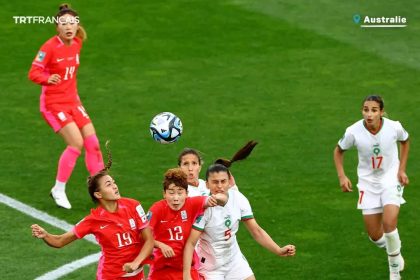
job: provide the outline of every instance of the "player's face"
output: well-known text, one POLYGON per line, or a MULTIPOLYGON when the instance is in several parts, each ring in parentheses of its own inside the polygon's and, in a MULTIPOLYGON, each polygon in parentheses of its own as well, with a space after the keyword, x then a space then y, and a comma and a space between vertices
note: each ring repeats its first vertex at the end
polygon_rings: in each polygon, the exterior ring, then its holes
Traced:
POLYGON ((76 35, 78 27, 78 20, 73 16, 69 14, 65 14, 58 19, 57 27, 57 31, 59 36, 62 40, 66 42, 70 42, 76 35))
POLYGON ((180 167, 187 175, 188 184, 195 186, 198 186, 199 180, 198 182, 199 176, 199 174, 201 170, 201 167, 199 159, 196 155, 192 154, 186 154, 181 158, 181 162, 180 167))
POLYGON ((380 120, 383 114, 383 110, 380 109, 380 106, 378 102, 374 101, 365 101, 363 105, 362 112, 365 123, 368 128, 377 128, 380 124, 380 120))
POLYGON ((109 201, 117 200, 121 197, 119 192, 118 187, 112 177, 108 175, 104 176, 98 180, 99 185, 98 198, 109 201))
POLYGON ((169 185, 168 189, 166 189, 164 193, 164 197, 167 202, 169 206, 172 210, 179 210, 184 206, 186 198, 187 198, 187 192, 184 188, 177 186, 173 183, 169 185))
POLYGON ((229 187, 229 177, 227 172, 218 172, 210 173, 206 183, 207 187, 210 189, 210 193, 213 194, 222 193, 226 193, 229 187))

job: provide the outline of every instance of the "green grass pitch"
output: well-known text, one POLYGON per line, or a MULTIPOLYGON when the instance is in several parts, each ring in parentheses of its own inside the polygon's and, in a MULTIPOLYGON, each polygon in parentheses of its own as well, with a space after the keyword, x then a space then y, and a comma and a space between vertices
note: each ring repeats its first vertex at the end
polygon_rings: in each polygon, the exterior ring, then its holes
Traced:
MULTIPOLYGON (((138 1, 121 0, 107 2, 71 1, 72 6, 78 10, 89 37, 82 50, 78 79, 79 94, 92 119, 102 144, 110 138, 114 162, 112 171, 123 195, 141 200, 146 209, 161 196, 161 180, 165 170, 176 165, 177 154, 185 147, 195 147, 204 153, 205 167, 219 156, 229 157, 248 140, 254 139, 260 142, 248 160, 234 165, 232 171, 241 190, 250 200, 257 221, 279 244, 294 243, 297 247, 297 256, 288 259, 278 258, 258 245, 242 227, 239 236, 240 245, 258 279, 386 279, 388 275, 386 254, 370 243, 363 227, 361 214, 356 208, 357 192, 341 194, 331 153, 347 126, 361 118, 361 101, 367 94, 378 93, 384 97, 386 110, 391 119, 400 120, 410 134, 411 149, 407 172, 412 183, 405 190, 406 204, 402 208, 398 224, 406 263, 405 279, 416 279, 420 265, 418 250, 420 230, 420 200, 418 162, 420 158, 419 139, 420 99, 420 53, 419 49, 420 7, 415 0, 386 3, 382 1, 224 0, 204 1, 170 0, 138 1), (161 111, 171 111, 181 117, 185 133, 175 145, 160 145, 151 139, 148 126, 152 117, 161 111), (352 21, 354 14, 377 16, 405 16, 409 22, 407 28, 362 29, 352 21)), ((0 192, 73 224, 85 216, 93 206, 88 196, 85 181, 88 175, 81 157, 68 184, 67 192, 74 209, 70 211, 57 208, 48 195, 54 181, 57 160, 65 145, 43 121, 38 111, 40 87, 29 82, 27 74, 32 60, 41 44, 54 34, 54 26, 47 24, 14 24, 13 16, 53 16, 60 2, 5 1, 0 12, 1 57, 0 94, 0 192)), ((1 224, 0 253, 0 279, 33 279, 64 264, 99 251, 98 247, 82 240, 60 250, 52 249, 30 236, 30 223, 39 222, 0 203, 1 224)), ((96 264, 68 274, 63 279, 95 279, 96 264)), ((357 181, 356 170, 357 154, 353 151, 346 154, 346 170, 354 185, 357 181)), ((62 231, 48 226, 53 233, 62 231)))

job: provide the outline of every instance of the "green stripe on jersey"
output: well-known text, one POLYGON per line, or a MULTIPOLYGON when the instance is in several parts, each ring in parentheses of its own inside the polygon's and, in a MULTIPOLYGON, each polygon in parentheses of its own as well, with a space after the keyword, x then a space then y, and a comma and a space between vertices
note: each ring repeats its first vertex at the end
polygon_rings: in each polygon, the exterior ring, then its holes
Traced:
POLYGON ((202 232, 204 229, 205 228, 196 227, 198 226, 193 225, 192 228, 202 232))
POLYGON ((245 220, 254 218, 254 216, 252 215, 247 215, 249 216, 245 216, 241 217, 241 220, 245 220))

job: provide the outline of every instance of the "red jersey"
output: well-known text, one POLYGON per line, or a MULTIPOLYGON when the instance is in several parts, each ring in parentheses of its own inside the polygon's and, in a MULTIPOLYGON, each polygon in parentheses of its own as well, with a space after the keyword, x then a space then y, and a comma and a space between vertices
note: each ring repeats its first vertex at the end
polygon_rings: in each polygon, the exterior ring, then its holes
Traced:
POLYGON ((153 204, 148 213, 150 225, 153 231, 153 235, 155 240, 162 242, 169 246, 173 249, 175 256, 171 258, 165 258, 160 249, 155 248, 153 254, 154 259, 151 270, 155 271, 167 267, 171 267, 182 271, 183 263, 183 252, 185 243, 189 236, 193 224, 197 217, 204 212, 204 206, 208 197, 204 196, 198 196, 196 197, 187 197, 184 206, 179 210, 172 210, 169 206, 166 200, 161 200, 153 204))
POLYGON ((97 279, 101 280, 118 278, 125 274, 123 270, 123 265, 134 260, 140 252, 143 246, 144 242, 141 237, 141 230, 148 226, 147 217, 142 207, 138 201, 127 198, 120 198, 118 201, 118 210, 113 213, 107 211, 100 206, 91 210, 91 214, 86 217, 77 224, 72 230, 78 238, 82 238, 88 234, 93 234, 101 247, 102 255, 99 261, 97 273, 97 279))
POLYGON ((80 103, 77 90, 76 76, 79 65, 79 58, 82 45, 82 40, 76 37, 73 40, 71 46, 66 46, 58 36, 54 36, 42 45, 37 55, 33 61, 32 66, 29 72, 29 79, 38 84, 42 85, 42 92, 40 102, 41 111, 44 111, 45 107, 51 104, 57 104, 80 103), (61 82, 56 85, 48 84, 48 77, 53 74, 59 74, 61 78, 61 82))

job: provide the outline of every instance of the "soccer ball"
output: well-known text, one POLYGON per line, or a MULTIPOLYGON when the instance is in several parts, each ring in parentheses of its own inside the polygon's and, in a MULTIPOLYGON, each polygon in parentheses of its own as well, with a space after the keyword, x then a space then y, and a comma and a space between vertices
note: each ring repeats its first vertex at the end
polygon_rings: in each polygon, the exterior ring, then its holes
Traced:
POLYGON ((162 112, 153 118, 150 124, 150 131, 153 138, 156 141, 163 144, 167 144, 175 142, 179 139, 182 133, 183 129, 182 123, 180 119, 174 114, 170 112, 162 112))

